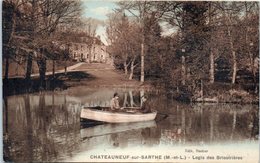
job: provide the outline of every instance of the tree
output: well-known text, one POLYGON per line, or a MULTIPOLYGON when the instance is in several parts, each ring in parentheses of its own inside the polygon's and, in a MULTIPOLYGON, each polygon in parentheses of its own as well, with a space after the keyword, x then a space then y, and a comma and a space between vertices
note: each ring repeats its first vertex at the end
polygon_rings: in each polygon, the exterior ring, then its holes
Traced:
POLYGON ((243 19, 241 23, 244 30, 245 30, 244 33, 244 45, 246 53, 247 54, 246 57, 249 57, 250 68, 251 72, 253 75, 253 80, 256 86, 256 69, 259 67, 255 66, 255 60, 257 60, 258 55, 257 55, 259 52, 259 47, 258 49, 256 45, 259 45, 259 40, 258 38, 259 34, 259 30, 256 28, 259 27, 259 8, 257 3, 255 2, 244 2, 243 9, 245 14, 243 19))
POLYGON ((4 57, 6 61, 5 66, 5 73, 4 78, 6 82, 8 80, 9 68, 9 59, 13 57, 15 50, 13 47, 13 39, 15 31, 16 25, 16 18, 19 13, 18 7, 22 4, 18 1, 6 0, 7 1, 3 1, 3 34, 3 59, 4 57))
POLYGON ((109 21, 108 23, 109 25, 107 29, 108 39, 109 39, 111 44, 110 48, 110 52, 114 54, 115 58, 115 65, 121 67, 121 64, 122 65, 124 69, 125 75, 130 80, 132 80, 134 71, 134 68, 137 66, 136 61, 137 55, 138 53, 140 40, 138 36, 139 30, 140 32, 140 28, 138 25, 135 20, 128 20, 128 19, 124 13, 120 12, 115 12, 117 13, 110 14, 109 17, 109 21), (129 65, 131 65, 129 78, 128 75, 128 69, 129 65))
POLYGON ((152 17, 145 19, 145 28, 144 26, 145 32, 145 41, 147 46, 146 47, 146 55, 145 66, 146 64, 145 70, 146 74, 151 77, 160 77, 160 74, 162 74, 162 71, 164 66, 163 53, 161 53, 161 29, 159 23, 152 23, 154 22, 153 17, 152 17))
MULTIPOLYGON (((43 39, 50 39, 56 30, 59 24, 65 24, 69 23, 74 22, 75 17, 78 17, 80 13, 81 9, 80 8, 80 3, 76 1, 64 1, 61 0, 57 1, 41 1, 36 4, 37 8, 38 6, 37 14, 39 17, 36 22, 36 31, 37 39, 34 39, 35 42, 37 46, 41 47, 40 53, 38 56, 37 64, 38 64, 40 76, 40 87, 45 87, 44 84, 46 68, 46 60, 48 55, 47 50, 45 45, 47 43, 40 41, 43 39), (41 40, 37 40, 40 38, 41 40)), ((49 47, 48 42, 47 44, 49 47)), ((47 41, 50 42, 52 41, 47 41)))
POLYGON ((233 63, 232 70, 232 84, 235 84, 236 79, 237 67, 237 59, 236 50, 234 46, 234 41, 232 33, 231 34, 232 26, 234 25, 232 21, 232 17, 235 13, 232 12, 232 10, 228 10, 228 5, 226 9, 225 7, 225 5, 223 2, 223 11, 225 24, 227 28, 227 34, 229 41, 230 48, 232 55, 232 65, 233 63))
POLYGON ((209 58, 210 64, 209 68, 210 66, 209 73, 209 79, 211 84, 214 83, 215 78, 214 75, 215 70, 214 63, 214 42, 213 37, 214 31, 213 20, 212 20, 214 16, 214 10, 212 6, 212 2, 209 2, 208 7, 208 29, 210 33, 209 36, 209 42, 208 44, 210 48, 209 49, 210 56, 209 58))
POLYGON ((141 65, 141 75, 140 80, 143 84, 144 81, 145 73, 145 52, 146 54, 145 32, 144 27, 145 29, 145 19, 151 17, 153 17, 153 21, 152 24, 158 22, 159 18, 162 17, 162 16, 164 12, 163 10, 158 10, 158 8, 164 6, 165 3, 152 2, 146 1, 139 1, 131 2, 121 1, 123 2, 118 2, 118 4, 120 7, 119 11, 120 10, 121 11, 125 10, 132 14, 138 21, 140 25, 141 29, 141 42, 140 46, 141 48, 140 53, 141 61, 140 59, 141 65))
POLYGON ((174 36, 178 36, 179 47, 176 51, 178 57, 178 54, 181 62, 181 73, 182 85, 186 85, 186 79, 190 78, 193 79, 188 81, 196 81, 194 80, 205 78, 205 72, 207 72, 207 65, 205 62, 205 56, 207 59, 207 50, 205 46, 208 41, 207 29, 206 24, 206 18, 205 14, 208 9, 208 2, 168 2, 168 7, 167 7, 163 16, 163 20, 167 22, 178 30, 178 34, 174 36))
MULTIPOLYGON (((12 17, 12 21, 14 25, 8 26, 4 31, 12 31, 10 35, 15 38, 17 42, 22 39, 25 44, 21 43, 12 46, 15 48, 28 54, 27 61, 26 79, 30 81, 30 77, 32 69, 32 60, 36 60, 39 67, 40 78, 41 82, 41 87, 44 87, 45 74, 46 68, 46 59, 53 59, 48 52, 47 47, 51 46, 51 42, 55 39, 54 35, 58 25, 73 23, 77 19, 73 19, 79 16, 81 11, 80 2, 76 1, 66 0, 67 1, 60 0, 56 1, 50 0, 42 0, 38 1, 34 0, 26 0, 22 1, 18 0, 5 1, 14 5, 15 12, 9 8, 4 8, 5 13, 15 13, 12 17), (17 13, 19 13, 19 18, 17 17, 17 13)), ((7 14, 3 16, 7 16, 7 19, 10 19, 7 14)), ((6 54, 9 56, 11 54, 6 54)))
POLYGON ((132 21, 134 22, 130 22, 130 26, 128 36, 128 46, 130 61, 130 71, 129 78, 127 79, 131 80, 133 79, 134 71, 135 68, 139 65, 140 65, 139 56, 140 49, 140 45, 139 47, 141 40, 139 36, 138 38, 138 33, 140 30, 140 26, 135 22, 137 21, 132 21))

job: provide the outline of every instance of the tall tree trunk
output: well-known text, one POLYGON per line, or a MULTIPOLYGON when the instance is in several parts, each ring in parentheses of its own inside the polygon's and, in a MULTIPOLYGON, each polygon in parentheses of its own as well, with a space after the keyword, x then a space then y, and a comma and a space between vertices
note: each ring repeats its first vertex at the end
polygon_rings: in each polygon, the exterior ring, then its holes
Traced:
POLYGON ((253 75, 253 79, 255 83, 256 81, 255 76, 256 78, 255 73, 254 62, 254 58, 253 55, 250 50, 251 43, 248 43, 248 28, 246 25, 246 29, 245 36, 246 34, 245 39, 245 41, 247 52, 249 56, 250 62, 250 68, 253 75))
POLYGON ((65 74, 66 76, 67 74, 67 60, 65 60, 64 70, 65 74))
POLYGON ((32 55, 30 52, 27 57, 27 62, 26 73, 25 78, 27 82, 31 80, 32 66, 32 55))
POLYGON ((135 56, 134 58, 131 62, 130 72, 129 79, 130 80, 134 79, 133 78, 133 76, 135 65, 134 66, 135 60, 135 56))
POLYGON ((18 76, 19 74, 18 70, 19 66, 19 63, 16 63, 15 74, 15 76, 18 76))
POLYGON ((182 85, 185 85, 186 81, 185 82, 186 74, 186 69, 185 60, 185 56, 182 56, 181 59, 182 64, 181 67, 181 71, 182 81, 182 85))
MULTIPOLYGON (((10 45, 12 41, 15 30, 16 24, 16 7, 15 9, 14 7, 12 16, 11 20, 12 18, 11 22, 12 22, 11 26, 11 30, 10 37, 9 36, 7 44, 10 45)), ((9 60, 11 53, 12 52, 7 52, 6 60, 5 71, 4 81, 8 82, 6 81, 8 81, 9 73, 9 60)))
POLYGON ((233 49, 232 52, 232 57, 233 65, 232 80, 232 84, 235 84, 236 80, 237 67, 236 54, 236 53, 233 49))
POLYGON ((252 70, 253 72, 254 81, 255 93, 259 92, 258 91, 258 86, 257 88, 258 84, 256 77, 256 72, 258 68, 259 70, 259 64, 258 57, 255 57, 253 61, 254 61, 253 64, 252 70))
POLYGON ((141 78, 140 80, 143 84, 144 80, 144 38, 142 39, 141 48, 141 78))
POLYGON ((46 66, 46 59, 44 58, 40 59, 37 61, 37 63, 39 68, 40 80, 40 88, 43 89, 45 88, 45 80, 46 66))
POLYGON ((187 65, 187 67, 186 79, 189 81, 191 77, 191 71, 189 67, 187 65))
POLYGON ((130 68, 131 72, 130 70, 129 80, 132 80, 133 79, 133 75, 134 67, 131 63, 131 70, 130 68))
POLYGON ((143 97, 145 92, 144 89, 141 89, 140 92, 140 107, 142 107, 143 103, 142 97, 143 97))
POLYGON ((231 22, 230 18, 228 15, 228 20, 227 27, 229 42, 232 55, 232 64, 233 62, 232 71, 232 84, 235 84, 236 80, 237 67, 236 54, 234 47, 233 40, 233 36, 232 38, 230 26, 231 22))
MULTIPOLYGON (((210 71, 209 69, 210 75, 210 83, 213 84, 214 82, 214 68, 215 70, 214 65, 214 55, 212 45, 213 40, 212 36, 213 34, 211 29, 210 31, 210 46, 211 46, 209 50, 210 52, 210 71)), ((209 13, 208 11, 209 15, 208 13, 209 21, 209 26, 212 26, 212 20, 211 9, 212 11, 211 4, 213 2, 209 2, 209 13)))
MULTIPOLYGON (((248 34, 249 30, 248 28, 248 24, 246 24, 245 27, 246 28, 245 33, 245 43, 247 52, 249 56, 250 62, 250 68, 253 75, 253 80, 255 84, 256 82, 255 70, 254 65, 254 58, 252 52, 251 54, 251 49, 250 49, 252 45, 252 43, 249 43, 248 38, 248 34)), ((248 9, 247 2, 243 2, 245 3, 245 8, 246 12, 245 10, 246 21, 248 21, 248 11, 249 13, 248 9)))
POLYGON ((8 81, 9 67, 9 57, 4 58, 6 59, 5 68, 5 73, 3 81, 3 95, 6 96, 9 94, 9 81, 8 83, 9 79, 8 81))
POLYGON ((201 78, 201 84, 200 93, 202 100, 204 97, 203 91, 204 93, 203 86, 203 80, 201 78))
POLYGON ((210 50, 210 71, 209 69, 210 73, 210 83, 213 84, 214 82, 214 68, 215 70, 214 65, 214 54, 212 50, 210 50))
POLYGON ((5 73, 4 80, 7 81, 8 81, 9 73, 9 57, 6 57, 5 71, 5 73))
POLYGON ((56 63, 54 59, 53 58, 53 62, 52 67, 53 65, 52 70, 52 74, 54 80, 55 77, 55 63, 56 63))
POLYGON ((126 77, 128 74, 128 63, 127 65, 126 61, 124 61, 124 72, 126 77))

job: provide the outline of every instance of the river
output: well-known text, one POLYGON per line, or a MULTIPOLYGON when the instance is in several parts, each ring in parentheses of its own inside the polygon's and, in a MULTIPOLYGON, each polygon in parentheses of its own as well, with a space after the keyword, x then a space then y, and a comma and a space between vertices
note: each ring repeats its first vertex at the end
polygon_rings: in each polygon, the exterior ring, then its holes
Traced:
POLYGON ((125 155, 125 158, 117 158, 117 161, 150 161, 155 159, 165 161, 164 159, 174 159, 169 161, 182 161, 180 155, 188 156, 184 159, 200 162, 204 158, 192 158, 199 154, 205 157, 210 154, 214 155, 215 159, 225 151, 238 157, 243 157, 244 161, 258 160, 258 105, 222 104, 187 104, 167 99, 165 95, 158 92, 133 89, 113 89, 103 88, 95 89, 79 87, 74 89, 57 92, 50 92, 18 95, 6 97, 3 104, 4 154, 5 161, 24 162, 51 161, 116 161, 108 154, 119 155, 125 155), (150 104, 159 113, 155 121, 145 123, 123 124, 108 124, 86 127, 80 120, 80 113, 82 106, 109 106, 110 100, 115 92, 119 93, 121 106, 141 106, 140 97, 144 94, 148 95, 150 104), (166 157, 165 153, 172 158, 158 158, 161 157, 166 157), (178 153, 178 157, 174 158, 178 153))

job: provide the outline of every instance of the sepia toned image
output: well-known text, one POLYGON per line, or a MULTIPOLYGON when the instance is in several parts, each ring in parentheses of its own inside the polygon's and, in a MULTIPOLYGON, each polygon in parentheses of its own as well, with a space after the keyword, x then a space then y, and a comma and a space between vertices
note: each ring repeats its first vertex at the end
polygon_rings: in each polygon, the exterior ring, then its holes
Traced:
POLYGON ((3 161, 8 162, 204 162, 259 163, 259 2, 255 1, 118 1, 92 0, 2 0, 2 7, 2 121, 3 161))

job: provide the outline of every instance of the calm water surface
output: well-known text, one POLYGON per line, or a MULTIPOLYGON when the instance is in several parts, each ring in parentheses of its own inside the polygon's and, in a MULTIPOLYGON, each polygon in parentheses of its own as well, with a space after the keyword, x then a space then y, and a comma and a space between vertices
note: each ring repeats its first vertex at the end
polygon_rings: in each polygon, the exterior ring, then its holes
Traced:
POLYGON ((4 160, 15 161, 86 161, 96 153, 119 152, 147 150, 158 152, 165 150, 167 148, 177 148, 197 146, 213 146, 211 150, 218 150, 216 145, 220 145, 225 148, 232 148, 250 146, 245 148, 258 149, 258 105, 218 104, 184 104, 172 100, 168 100, 163 94, 141 90, 127 89, 106 89, 108 88, 92 89, 78 88, 60 92, 51 92, 13 96, 7 97, 4 101, 3 117, 4 131, 4 160), (123 124, 107 124, 87 127, 80 122, 80 113, 82 106, 108 106, 114 92, 118 92, 120 96, 120 106, 141 106, 140 97, 144 94, 148 95, 151 104, 159 113, 155 121, 145 123, 123 124))

